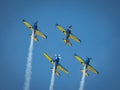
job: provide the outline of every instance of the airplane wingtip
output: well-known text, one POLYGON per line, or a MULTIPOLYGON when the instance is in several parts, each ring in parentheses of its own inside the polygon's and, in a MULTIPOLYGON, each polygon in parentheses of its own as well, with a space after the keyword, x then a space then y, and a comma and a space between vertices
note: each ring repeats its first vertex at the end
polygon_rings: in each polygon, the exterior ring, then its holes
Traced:
POLYGON ((26 20, 23 19, 22 21, 24 22, 26 20))
POLYGON ((75 54, 74 52, 74 56, 77 56, 76 52, 75 54))
POLYGON ((81 42, 81 40, 79 39, 80 44, 81 42))
POLYGON ((47 36, 45 34, 45 39, 47 39, 47 36))
POLYGON ((99 75, 99 72, 97 72, 97 75, 99 75))
POLYGON ((44 55, 48 53, 44 52, 43 52, 44 55))
POLYGON ((59 24, 56 24, 57 27, 59 24))

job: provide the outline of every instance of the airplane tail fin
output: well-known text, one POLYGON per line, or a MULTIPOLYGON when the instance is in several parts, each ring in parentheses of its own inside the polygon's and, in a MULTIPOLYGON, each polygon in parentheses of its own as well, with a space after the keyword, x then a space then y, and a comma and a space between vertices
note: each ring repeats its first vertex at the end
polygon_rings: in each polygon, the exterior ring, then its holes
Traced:
MULTIPOLYGON (((37 42, 39 41, 37 37, 35 35, 33 39, 33 40, 37 42)), ((31 39, 32 37, 32 35, 30 34, 31 39)))
MULTIPOLYGON (((86 70, 85 75, 88 76, 89 76, 88 72, 86 70)), ((79 70, 83 73, 84 70, 79 70)))
POLYGON ((72 44, 69 40, 63 39, 63 40, 67 45, 72 46, 72 44))
MULTIPOLYGON (((57 69, 55 72, 55 73, 57 76, 61 76, 61 75, 58 71, 57 69)), ((52 70, 53 70, 53 68, 49 68, 52 70)))

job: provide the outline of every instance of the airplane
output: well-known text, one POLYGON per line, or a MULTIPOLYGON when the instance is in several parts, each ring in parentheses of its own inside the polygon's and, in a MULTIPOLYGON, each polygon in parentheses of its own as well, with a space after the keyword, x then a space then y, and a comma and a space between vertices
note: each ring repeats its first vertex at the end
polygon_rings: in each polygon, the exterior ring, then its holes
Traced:
MULTIPOLYGON (((58 70, 58 69, 62 71, 67 74, 69 73, 67 69, 66 69, 60 64, 59 63, 60 59, 61 59, 60 55, 55 56, 55 59, 51 58, 45 51, 44 54, 44 55, 46 58, 47 59, 53 64, 55 64, 55 73, 57 76, 61 76, 61 75, 58 70)), ((53 69, 52 67, 51 69, 53 69)))
MULTIPOLYGON (((39 31, 38 26, 38 21, 36 21, 33 25, 33 26, 27 22, 27 21, 23 19, 23 23, 32 31, 34 31, 34 35, 33 40, 37 42, 39 41, 37 37, 37 35, 38 35, 43 38, 47 39, 47 36, 41 32, 39 31)), ((32 38, 32 35, 31 36, 32 38)))
POLYGON ((66 35, 66 38, 62 40, 67 44, 67 45, 72 46, 72 44, 69 39, 70 38, 78 42, 81 42, 81 40, 79 39, 71 33, 72 31, 72 26, 69 26, 67 30, 66 30, 61 26, 58 24, 56 24, 56 28, 60 30, 62 33, 66 35))
MULTIPOLYGON (((74 56, 79 62, 80 60, 80 62, 84 67, 86 65, 85 69, 86 67, 85 75, 88 76, 89 76, 88 71, 89 70, 98 75, 100 73, 96 70, 89 64, 91 59, 93 58, 88 58, 87 56, 87 59, 85 61, 79 56, 76 54, 74 54, 74 56)), ((84 72, 84 70, 79 70, 82 72, 84 72)))

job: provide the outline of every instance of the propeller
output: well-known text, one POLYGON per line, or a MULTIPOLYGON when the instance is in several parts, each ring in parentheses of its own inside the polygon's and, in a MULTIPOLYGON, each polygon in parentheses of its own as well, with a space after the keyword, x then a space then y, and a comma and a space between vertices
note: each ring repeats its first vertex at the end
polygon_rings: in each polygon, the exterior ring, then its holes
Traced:
POLYGON ((72 31, 72 25, 71 25, 67 28, 70 28, 68 29, 72 31))
POLYGON ((55 54, 56 59, 58 57, 60 59, 61 59, 61 55, 60 54, 56 55, 58 54, 55 54))
POLYGON ((91 60, 93 58, 87 57, 87 59, 91 60))
POLYGON ((70 25, 69 28, 72 28, 72 25, 70 25))

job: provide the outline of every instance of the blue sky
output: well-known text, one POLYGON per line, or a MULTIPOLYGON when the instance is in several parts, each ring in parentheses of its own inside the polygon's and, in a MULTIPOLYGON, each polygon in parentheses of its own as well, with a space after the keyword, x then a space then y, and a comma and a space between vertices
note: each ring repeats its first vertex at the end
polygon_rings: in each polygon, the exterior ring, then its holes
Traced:
POLYGON ((82 74, 79 70, 82 68, 81 64, 73 57, 74 53, 76 53, 84 59, 88 56, 88 57, 92 57, 91 65, 97 69, 100 73, 98 76, 90 72, 89 71, 90 76, 86 78, 85 85, 85 90, 119 90, 120 88, 119 82, 120 76, 119 64, 120 62, 119 57, 120 59, 120 29, 119 31, 120 25, 120 8, 119 4, 120 4, 119 0, 25 0, 5 0, 0 2, 0 24, 1 28, 0 31, 0 63, 0 90, 22 90, 24 86, 24 82, 25 78, 24 78, 27 59, 29 46, 30 42, 29 34, 31 34, 31 31, 25 27, 26 26, 22 23, 22 19, 26 20, 32 24, 37 20, 39 21, 39 29, 43 32, 48 36, 47 40, 38 37, 40 42, 34 44, 33 56, 32 71, 32 77, 30 86, 30 90, 48 90, 50 82, 51 74, 50 68, 52 66, 46 59, 43 55, 43 52, 47 52, 50 56, 54 57, 54 54, 61 54, 62 59, 60 63, 67 69, 68 69, 71 74, 67 75, 61 72, 62 76, 60 77, 55 77, 55 83, 54 90, 78 90, 82 74), (55 26, 56 22, 66 28, 70 25, 74 26, 73 27, 73 34, 80 38, 82 41, 82 43, 78 43, 72 40, 73 47, 66 46, 62 40, 65 36, 58 30, 57 30, 55 26))

